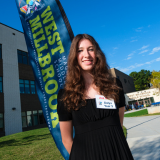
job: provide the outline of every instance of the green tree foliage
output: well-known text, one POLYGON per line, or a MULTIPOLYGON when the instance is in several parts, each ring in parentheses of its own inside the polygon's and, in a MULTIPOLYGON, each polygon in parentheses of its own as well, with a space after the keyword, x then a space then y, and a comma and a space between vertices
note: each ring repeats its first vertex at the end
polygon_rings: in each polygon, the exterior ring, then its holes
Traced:
POLYGON ((153 87, 158 88, 160 89, 160 70, 159 72, 155 71, 153 71, 151 77, 151 82, 153 85, 153 87))
POLYGON ((133 79, 136 91, 144 90, 149 88, 150 86, 151 72, 148 70, 142 70, 139 72, 132 72, 128 75, 131 76, 133 79))

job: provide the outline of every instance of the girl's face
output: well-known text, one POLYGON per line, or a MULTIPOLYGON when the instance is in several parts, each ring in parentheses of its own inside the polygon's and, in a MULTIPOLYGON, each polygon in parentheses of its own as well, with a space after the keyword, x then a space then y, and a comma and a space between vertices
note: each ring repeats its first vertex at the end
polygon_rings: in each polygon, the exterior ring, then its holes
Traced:
POLYGON ((83 39, 79 41, 78 47, 77 60, 79 65, 82 69, 83 70, 88 72, 92 72, 91 71, 94 67, 96 62, 96 58, 94 48, 92 43, 87 39, 83 39))

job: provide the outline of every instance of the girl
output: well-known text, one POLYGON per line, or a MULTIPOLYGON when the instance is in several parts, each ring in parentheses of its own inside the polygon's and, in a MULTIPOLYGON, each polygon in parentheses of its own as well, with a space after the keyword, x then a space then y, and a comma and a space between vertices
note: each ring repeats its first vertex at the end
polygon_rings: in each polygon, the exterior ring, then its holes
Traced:
POLYGON ((84 34, 79 34, 74 38, 72 42, 68 59, 68 69, 66 79, 65 88, 59 91, 57 101, 58 99, 58 104, 57 109, 59 117, 59 121, 62 139, 64 145, 70 155, 70 160, 132 160, 133 158, 129 148, 122 130, 123 124, 124 111, 125 101, 124 94, 121 83, 118 79, 112 77, 109 71, 109 67, 107 63, 106 64, 106 59, 98 44, 91 35, 84 34), (73 125, 75 129, 75 136, 73 140, 73 125))

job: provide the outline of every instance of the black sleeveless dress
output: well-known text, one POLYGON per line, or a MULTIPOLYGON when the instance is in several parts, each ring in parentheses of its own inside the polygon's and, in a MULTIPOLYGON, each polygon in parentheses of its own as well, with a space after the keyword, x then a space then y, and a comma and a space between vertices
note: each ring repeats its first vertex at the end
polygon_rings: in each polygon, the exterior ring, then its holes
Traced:
MULTIPOLYGON (((78 111, 74 111, 68 112, 64 106, 62 101, 60 101, 63 95, 63 90, 60 90, 58 94, 58 99, 57 97, 58 103, 57 110, 59 117, 59 121, 66 121, 71 120, 73 121, 73 125, 75 129, 75 136, 73 140, 73 143, 70 155, 70 160, 133 160, 133 158, 125 137, 122 128, 120 124, 119 116, 118 114, 119 108, 125 106, 125 100, 123 90, 119 93, 120 102, 116 105, 117 109, 96 109, 96 103, 95 99, 86 99, 86 105, 81 107, 78 111)), ((117 79, 117 84, 122 87, 121 82, 117 79)))

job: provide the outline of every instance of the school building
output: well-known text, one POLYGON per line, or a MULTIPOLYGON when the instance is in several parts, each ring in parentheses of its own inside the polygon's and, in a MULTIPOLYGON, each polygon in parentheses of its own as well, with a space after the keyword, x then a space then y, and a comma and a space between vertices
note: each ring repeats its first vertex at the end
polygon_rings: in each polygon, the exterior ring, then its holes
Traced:
POLYGON ((20 132, 43 127, 47 126, 44 118, 38 97, 36 92, 35 79, 33 73, 32 68, 30 64, 26 44, 24 37, 24 33, 19 31, 0 23, 0 136, 8 135, 20 132))
MULTIPOLYGON (((20 132, 29 130, 43 127, 47 127, 42 111, 38 96, 36 92, 35 79, 33 73, 32 68, 29 61, 28 53, 24 36, 24 33, 19 31, 15 29, 0 23, 0 136, 8 135, 20 132)), ((135 91, 133 80, 131 77, 116 69, 112 67, 111 72, 113 75, 121 80, 125 93, 127 93, 135 91)))
POLYGON ((112 75, 120 80, 122 84, 123 88, 125 94, 128 93, 136 91, 135 88, 133 80, 133 78, 124 73, 120 71, 115 68, 111 68, 110 70, 112 75))
POLYGON ((133 92, 125 94, 126 104, 127 105, 131 105, 136 103, 138 105, 145 105, 143 104, 149 105, 155 102, 160 102, 160 92, 158 88, 152 88, 154 89, 150 89, 134 92, 133 92))

